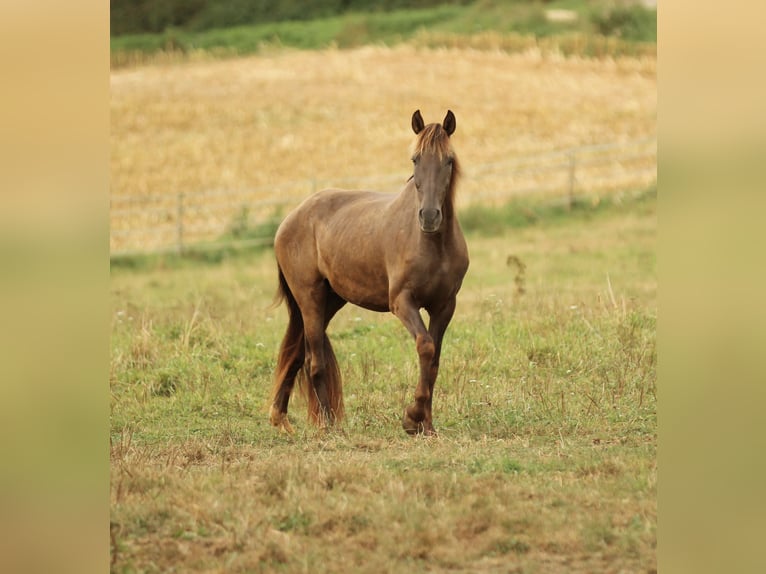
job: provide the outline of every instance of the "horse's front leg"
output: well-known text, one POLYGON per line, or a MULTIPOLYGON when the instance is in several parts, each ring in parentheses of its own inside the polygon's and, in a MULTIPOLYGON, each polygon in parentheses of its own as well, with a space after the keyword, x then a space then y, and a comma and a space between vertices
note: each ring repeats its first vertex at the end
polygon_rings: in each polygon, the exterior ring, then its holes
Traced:
POLYGON ((441 307, 434 309, 427 309, 430 317, 428 331, 434 343, 434 354, 430 366, 430 372, 429 376, 430 386, 429 398, 426 405, 427 417, 430 421, 432 418, 431 409, 434 391, 435 382, 438 376, 439 366, 443 337, 450 322, 454 314, 457 299, 453 298, 449 300, 441 307))
POLYGON ((432 368, 436 350, 433 338, 426 329, 419 312, 419 309, 408 292, 402 292, 394 300, 391 306, 392 311, 401 321, 415 340, 420 366, 420 373, 413 404, 405 408, 402 424, 406 432, 410 434, 423 433, 427 435, 435 434, 432 421, 431 408, 431 394, 433 386, 433 376, 434 372, 432 368))

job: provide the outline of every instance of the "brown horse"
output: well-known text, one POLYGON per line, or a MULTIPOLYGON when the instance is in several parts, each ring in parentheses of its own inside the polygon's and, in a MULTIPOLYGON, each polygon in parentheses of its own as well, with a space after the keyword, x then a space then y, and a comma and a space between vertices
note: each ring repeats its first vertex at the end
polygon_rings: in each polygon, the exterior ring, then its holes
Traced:
POLYGON ((425 125, 419 110, 412 115, 412 129, 418 135, 412 158, 415 171, 399 194, 328 189, 312 195, 284 219, 275 236, 275 250, 279 271, 278 301, 286 300, 290 319, 279 352, 270 416, 271 425, 293 432, 287 417, 289 397, 302 366, 305 372, 310 419, 321 426, 332 424, 344 416, 340 373, 326 329, 332 318, 347 302, 378 312, 391 312, 400 319, 414 339, 421 369, 413 404, 404 409, 403 426, 408 433, 434 434, 432 415, 432 395, 438 371, 443 336, 455 310, 456 297, 469 264, 467 247, 455 213, 454 196, 460 167, 449 140, 456 127, 455 115, 449 110, 442 124, 425 125), (426 309, 430 318, 427 329, 418 310, 426 309))

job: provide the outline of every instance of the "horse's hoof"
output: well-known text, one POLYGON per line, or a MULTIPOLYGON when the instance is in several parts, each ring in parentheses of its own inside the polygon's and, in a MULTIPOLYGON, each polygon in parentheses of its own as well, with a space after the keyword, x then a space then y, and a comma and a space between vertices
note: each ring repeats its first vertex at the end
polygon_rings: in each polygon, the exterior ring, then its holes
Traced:
POLYGON ((415 435, 423 433, 426 431, 423 421, 418 421, 414 418, 408 413, 408 409, 405 408, 403 417, 402 421, 402 425, 405 431, 410 435, 415 435))
POLYGON ((294 430, 289 421, 286 413, 280 412, 273 404, 270 410, 270 423, 275 427, 291 435, 294 434, 294 430))
POLYGON ((281 430, 290 435, 293 435, 295 432, 288 419, 286 414, 285 414, 282 420, 281 425, 281 430))

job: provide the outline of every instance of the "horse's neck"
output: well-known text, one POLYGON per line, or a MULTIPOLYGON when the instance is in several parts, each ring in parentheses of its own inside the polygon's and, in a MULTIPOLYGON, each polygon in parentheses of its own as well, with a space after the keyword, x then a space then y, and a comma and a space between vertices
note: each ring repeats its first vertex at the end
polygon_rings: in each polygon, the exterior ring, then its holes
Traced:
POLYGON ((392 201, 392 206, 399 215, 404 219, 416 213, 416 193, 413 175, 407 181, 404 187, 392 201))

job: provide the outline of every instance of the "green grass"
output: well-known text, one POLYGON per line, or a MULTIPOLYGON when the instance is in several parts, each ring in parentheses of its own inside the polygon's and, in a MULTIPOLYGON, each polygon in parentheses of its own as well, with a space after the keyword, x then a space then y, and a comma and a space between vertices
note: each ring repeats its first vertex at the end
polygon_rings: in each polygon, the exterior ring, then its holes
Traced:
POLYGON ((594 197, 578 196, 568 201, 566 197, 561 197, 554 200, 543 201, 527 196, 522 196, 503 205, 489 207, 479 203, 472 204, 460 212, 461 227, 467 232, 487 236, 494 236, 502 233, 508 229, 518 229, 542 225, 554 225, 558 223, 571 224, 576 221, 581 222, 588 222, 603 216, 612 216, 630 211, 652 210, 656 200, 656 186, 631 194, 621 194, 614 196, 594 197))
POLYGON ((356 12, 308 21, 287 21, 196 31, 171 28, 160 34, 144 34, 116 36, 111 38, 112 65, 118 66, 141 61, 155 54, 174 54, 203 53, 220 56, 256 53, 268 46, 284 46, 302 49, 316 49, 334 46, 344 48, 377 43, 390 45, 405 41, 412 41, 424 45, 476 45, 476 38, 491 33, 499 33, 504 49, 528 49, 535 39, 555 39, 547 44, 569 54, 594 55, 602 51, 614 55, 650 50, 656 42, 656 10, 647 10, 639 6, 628 8, 614 7, 611 3, 559 0, 545 3, 482 2, 466 5, 446 5, 425 9, 397 10, 389 12, 356 12), (546 9, 570 9, 578 15, 575 21, 556 22, 546 18, 546 9))
POLYGON ((417 372, 414 347, 403 327, 389 314, 376 314, 349 306, 340 312, 329 329, 344 377, 347 418, 340 430, 320 434, 305 421, 305 403, 297 397, 290 406, 295 437, 277 433, 268 424, 266 409, 276 353, 286 322, 286 309, 270 307, 276 285, 274 255, 268 250, 246 252, 202 265, 190 260, 138 268, 115 266, 112 271, 111 456, 112 548, 115 572, 225 569, 230 572, 309 571, 326 572, 425 570, 550 572, 649 571, 656 568, 656 195, 652 192, 633 202, 592 211, 561 213, 529 204, 538 214, 534 222, 468 235, 471 263, 446 340, 433 404, 438 439, 408 438, 399 426, 403 406, 411 401, 417 372))
MULTIPOLYGON (((655 186, 636 192, 593 197, 577 196, 568 201, 565 197, 543 200, 528 196, 521 196, 502 205, 496 206, 474 203, 461 210, 460 217, 461 226, 464 232, 486 237, 496 236, 509 229, 518 229, 544 225, 554 225, 558 222, 570 224, 574 221, 589 222, 600 217, 629 212, 653 211, 656 200, 657 190, 655 186)), ((187 245, 182 254, 173 251, 156 253, 116 255, 111 257, 111 268, 115 270, 122 269, 143 270, 176 268, 208 264, 217 265, 234 258, 249 258, 255 253, 271 249, 274 235, 283 216, 281 209, 276 210, 273 217, 255 225, 249 221, 248 213, 245 208, 231 223, 227 231, 212 242, 187 245)))

